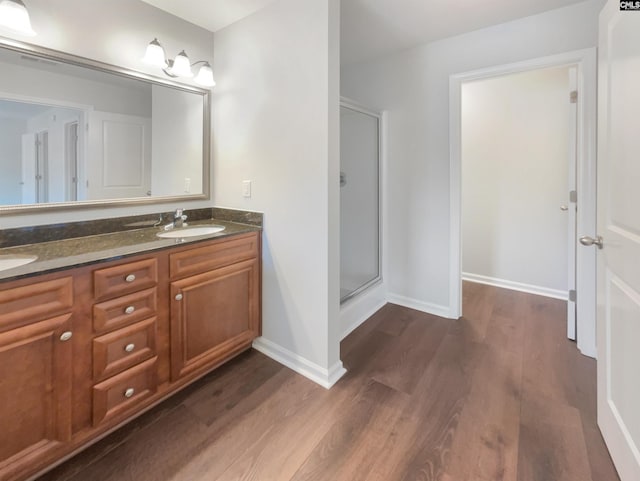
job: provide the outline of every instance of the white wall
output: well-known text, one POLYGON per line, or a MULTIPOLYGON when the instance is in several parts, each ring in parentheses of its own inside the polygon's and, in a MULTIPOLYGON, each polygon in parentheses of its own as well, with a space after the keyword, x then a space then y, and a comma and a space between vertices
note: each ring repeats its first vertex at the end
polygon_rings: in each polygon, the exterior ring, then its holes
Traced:
POLYGON ((569 67, 538 70, 465 83, 462 88, 462 200, 463 270, 465 277, 493 282, 503 285, 524 284, 533 292, 548 292, 566 296, 568 289, 568 214, 559 209, 560 205, 568 204, 569 146, 569 67))
POLYGON ((342 66, 341 94, 367 105, 388 111, 387 153, 388 159, 388 208, 390 213, 385 224, 389 237, 386 249, 389 265, 388 281, 391 300, 441 315, 451 315, 449 300, 449 217, 449 75, 458 73, 595 46, 597 42, 597 17, 604 0, 590 0, 582 3, 425 45, 371 62, 342 66))
MULTIPOLYGON (((111 0, 107 2, 99 0, 29 0, 28 6, 34 28, 39 34, 35 37, 14 37, 20 40, 158 76, 164 76, 156 69, 140 62, 147 45, 154 37, 158 37, 171 58, 184 48, 192 59, 212 60, 213 54, 213 33, 203 29, 138 0, 111 0)), ((170 210, 179 207, 174 203, 156 205, 90 209, 82 209, 75 211, 56 212, 53 216, 55 222, 92 219, 170 210)), ((38 214, 2 215, 2 228, 52 223, 52 214, 38 214)), ((180 202, 185 209, 207 207, 212 205, 211 201, 180 202)))
POLYGON ((160 87, 154 85, 152 91, 152 158, 151 187, 154 195, 175 195, 181 193, 202 193, 202 160, 203 132, 201 126, 203 103, 201 97, 177 90, 160 87), (185 121, 177 123, 173 120, 177 116, 185 121), (187 183, 191 185, 189 189, 185 188, 187 183))
POLYGON ((256 346, 325 385, 330 384, 340 372, 339 351, 339 90, 339 2, 335 0, 281 0, 215 34, 215 69, 217 73, 217 85, 214 96, 214 201, 216 205, 262 211, 265 215, 263 254, 263 336, 256 346), (250 199, 242 197, 241 182, 246 179, 252 180, 253 194, 250 199))

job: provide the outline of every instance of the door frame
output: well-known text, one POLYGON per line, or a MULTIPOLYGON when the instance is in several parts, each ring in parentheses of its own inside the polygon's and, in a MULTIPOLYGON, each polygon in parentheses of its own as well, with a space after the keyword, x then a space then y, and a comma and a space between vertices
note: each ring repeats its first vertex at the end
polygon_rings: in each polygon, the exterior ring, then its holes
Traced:
MULTIPOLYGON (((578 202, 577 225, 578 238, 582 233, 596 232, 596 133, 597 63, 596 48, 589 48, 565 53, 451 75, 449 81, 450 180, 450 230, 449 295, 452 318, 459 318, 462 314, 462 253, 461 144, 461 92, 463 83, 471 81, 540 69, 576 65, 578 72, 577 171, 577 198, 578 202)), ((596 258, 594 249, 582 249, 576 248, 577 327, 578 331, 577 347, 585 356, 596 357, 595 335, 596 331, 596 258)))

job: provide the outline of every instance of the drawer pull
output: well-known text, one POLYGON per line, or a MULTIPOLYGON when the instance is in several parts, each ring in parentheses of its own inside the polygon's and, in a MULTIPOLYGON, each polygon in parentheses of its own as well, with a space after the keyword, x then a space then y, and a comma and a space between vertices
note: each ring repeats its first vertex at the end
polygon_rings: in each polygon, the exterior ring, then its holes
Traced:
POLYGON ((131 343, 129 344, 127 344, 124 348, 125 352, 131 353, 132 352, 135 350, 135 344, 131 343))
POLYGON ((181 301, 183 299, 183 295, 180 293, 176 295, 175 298, 176 301, 181 301))
POLYGON ((125 277, 125 281, 128 283, 131 283, 135 281, 136 280, 136 276, 134 274, 130 274, 125 277))
POLYGON ((135 394, 135 390, 133 388, 129 388, 125 390, 124 395, 125 398, 130 398, 135 394))
POLYGON ((129 306, 127 307, 126 308, 124 312, 128 315, 131 314, 135 311, 135 307, 133 306, 129 306))
POLYGON ((64 342, 69 340, 71 339, 73 334, 72 333, 71 331, 67 331, 63 333, 62 333, 60 337, 60 341, 64 342))

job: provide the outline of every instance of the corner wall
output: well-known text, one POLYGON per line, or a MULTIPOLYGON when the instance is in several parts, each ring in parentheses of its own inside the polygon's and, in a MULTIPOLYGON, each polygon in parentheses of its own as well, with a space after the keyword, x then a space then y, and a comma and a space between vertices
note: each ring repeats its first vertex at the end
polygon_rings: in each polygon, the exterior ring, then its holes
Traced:
POLYGON ((596 46, 597 42, 597 19, 604 0, 590 0, 581 3, 410 49, 375 61, 343 66, 341 79, 342 95, 378 109, 388 111, 387 143, 388 172, 386 176, 388 212, 385 224, 388 236, 387 248, 389 301, 448 317, 456 310, 449 300, 450 221, 449 152, 449 75, 596 46))
POLYGON ((329 386, 343 374, 339 353, 340 330, 339 313, 339 0, 281 0, 215 33, 215 66, 217 85, 214 95, 214 132, 213 192, 216 205, 264 212, 263 257, 263 336, 254 343, 256 348, 321 384, 329 386), (252 198, 242 197, 242 180, 252 180, 252 198))

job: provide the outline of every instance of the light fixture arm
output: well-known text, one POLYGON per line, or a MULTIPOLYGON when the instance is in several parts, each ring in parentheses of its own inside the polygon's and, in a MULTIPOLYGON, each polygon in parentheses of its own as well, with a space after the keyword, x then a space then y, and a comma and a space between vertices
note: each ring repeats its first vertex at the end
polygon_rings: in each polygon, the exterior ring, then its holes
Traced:
MULTIPOLYGON (((163 72, 168 76, 172 78, 178 78, 181 77, 170 72, 174 62, 173 59, 167 59, 166 61, 168 65, 167 67, 162 69, 163 72)), ((194 67, 200 64, 210 66, 209 62, 207 61, 202 60, 191 63, 191 67, 194 67)))

